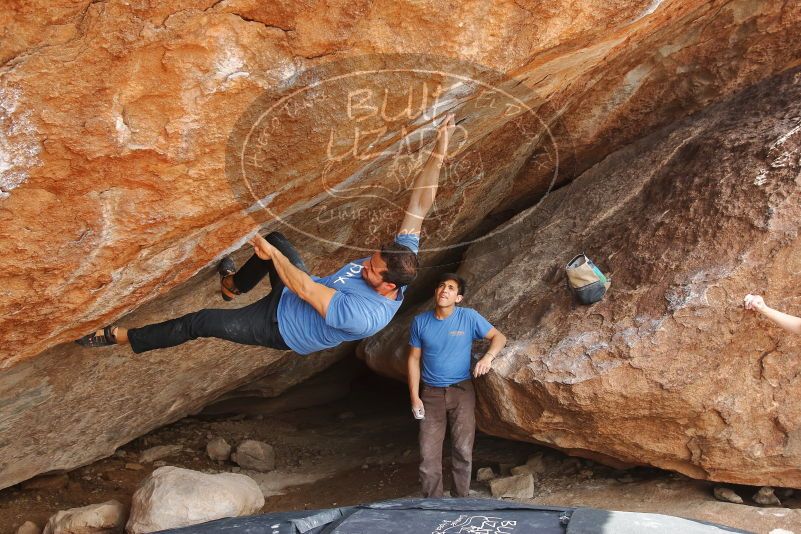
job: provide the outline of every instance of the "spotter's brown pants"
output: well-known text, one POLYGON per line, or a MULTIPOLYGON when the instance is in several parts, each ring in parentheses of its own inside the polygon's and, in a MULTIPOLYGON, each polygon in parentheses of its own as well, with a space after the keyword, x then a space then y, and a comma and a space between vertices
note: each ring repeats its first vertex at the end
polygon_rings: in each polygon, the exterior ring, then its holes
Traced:
POLYGON ((442 453, 446 427, 449 423, 452 451, 451 457, 453 484, 452 497, 467 497, 469 493, 472 461, 472 451, 475 434, 475 392, 471 379, 446 387, 434 387, 422 384, 421 397, 425 410, 425 418, 420 421, 419 443, 422 461, 419 470, 423 493, 426 498, 443 496, 442 453))

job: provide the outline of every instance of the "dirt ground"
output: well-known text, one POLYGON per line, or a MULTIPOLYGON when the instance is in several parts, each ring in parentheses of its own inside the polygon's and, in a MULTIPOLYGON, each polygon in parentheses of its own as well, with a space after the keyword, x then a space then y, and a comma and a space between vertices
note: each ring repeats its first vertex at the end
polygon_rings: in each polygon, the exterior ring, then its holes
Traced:
MULTIPOLYGON (((270 442, 276 449, 276 470, 269 473, 244 472, 256 480, 267 498, 262 512, 314 509, 420 495, 417 476, 418 455, 416 441, 417 425, 409 413, 405 389, 400 385, 374 377, 359 384, 349 397, 326 405, 274 415, 203 418, 190 417, 156 430, 124 446, 113 456, 61 475, 43 477, 0 491, 0 533, 12 533, 27 519, 41 526, 57 511, 115 499, 129 506, 134 489, 158 466, 138 463, 140 452, 157 445, 181 445, 184 450, 161 460, 167 464, 207 472, 238 471, 236 464, 213 462, 205 453, 206 444, 214 437, 224 437, 232 446, 247 438, 270 442)), ((786 508, 766 508, 717 502, 712 496, 712 484, 653 469, 639 468, 623 472, 526 443, 514 442, 478 434, 474 454, 474 468, 491 466, 497 474, 524 463, 530 455, 544 451, 548 471, 537 478, 534 503, 665 513, 718 522, 760 533, 771 533, 774 528, 801 534, 801 491, 783 501, 786 508)), ((473 482, 473 495, 490 497, 486 485, 473 482)), ((747 500, 758 488, 731 486, 747 500)))

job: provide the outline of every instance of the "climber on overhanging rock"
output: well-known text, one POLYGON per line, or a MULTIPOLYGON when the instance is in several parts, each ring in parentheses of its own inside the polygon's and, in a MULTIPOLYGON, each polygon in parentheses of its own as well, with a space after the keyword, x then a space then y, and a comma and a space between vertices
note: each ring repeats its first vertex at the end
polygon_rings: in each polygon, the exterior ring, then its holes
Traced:
POLYGON ((411 197, 396 239, 368 257, 348 263, 336 272, 324 278, 310 276, 297 252, 283 235, 274 231, 264 238, 257 234, 250 240, 255 253, 238 272, 227 256, 219 264, 223 299, 230 300, 236 295, 250 290, 269 273, 271 293, 251 305, 238 309, 205 309, 163 322, 129 330, 112 325, 75 341, 82 346, 97 347, 129 343, 135 353, 175 346, 199 337, 214 337, 249 345, 257 345, 284 350, 291 350, 304 355, 375 334, 387 325, 402 304, 405 287, 415 279, 418 266, 417 254, 422 223, 434 202, 441 168, 455 123, 453 115, 448 114, 438 130, 434 149, 413 184, 411 197))
POLYGON ((780 327, 789 332, 796 334, 801 334, 801 318, 775 310, 766 305, 762 296, 751 294, 747 294, 744 299, 744 305, 747 310, 753 310, 763 315, 780 327))

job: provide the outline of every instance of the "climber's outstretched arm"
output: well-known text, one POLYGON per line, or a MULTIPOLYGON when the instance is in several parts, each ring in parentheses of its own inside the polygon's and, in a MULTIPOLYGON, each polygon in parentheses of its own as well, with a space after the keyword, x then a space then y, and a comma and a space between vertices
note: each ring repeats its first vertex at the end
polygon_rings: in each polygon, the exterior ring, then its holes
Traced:
POLYGON ((455 127, 455 122, 453 114, 448 114, 438 130, 436 144, 422 170, 413 183, 411 197, 398 234, 419 234, 421 230, 423 221, 429 212, 436 196, 441 168, 446 155, 450 137, 455 127))

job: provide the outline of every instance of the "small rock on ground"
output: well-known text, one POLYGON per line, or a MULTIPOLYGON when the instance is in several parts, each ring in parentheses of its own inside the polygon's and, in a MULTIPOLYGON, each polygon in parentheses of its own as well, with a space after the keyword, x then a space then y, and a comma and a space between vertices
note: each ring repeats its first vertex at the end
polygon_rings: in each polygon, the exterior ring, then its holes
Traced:
POLYGON ((209 458, 215 461, 227 461, 230 456, 232 448, 223 438, 217 437, 209 442, 206 447, 206 450, 209 458))
POLYGON ((491 467, 484 467, 478 469, 476 475, 476 482, 483 482, 491 480, 495 478, 495 474, 491 467))
POLYGON ((754 502, 761 505, 772 506, 781 506, 781 502, 776 496, 772 487, 762 487, 753 497, 754 502))
POLYGON ((490 490, 493 497, 498 498, 527 499, 533 498, 534 492, 534 482, 532 474, 523 474, 514 476, 494 479, 490 481, 490 490))
POLYGON ((103 503, 90 505, 58 512, 49 519, 42 534, 65 534, 98 532, 121 533, 124 525, 127 511, 124 505, 114 500, 103 503))
POLYGON ((515 475, 533 474, 532 470, 531 469, 528 465, 523 465, 514 467, 510 470, 510 474, 514 476, 515 475))
POLYGON ((720 501, 733 503, 738 504, 743 504, 743 499, 736 493, 731 489, 726 487, 716 486, 713 490, 713 494, 716 499, 720 501))
POLYGON ((249 469, 264 472, 273 470, 275 467, 275 452, 273 447, 266 443, 254 440, 245 440, 237 446, 236 451, 232 454, 231 458, 236 464, 245 469, 249 469))
POLYGON ((537 474, 545 473, 547 469, 544 457, 542 453, 538 453, 531 456, 527 459, 526 464, 529 468, 529 472, 537 474))
POLYGON ((38 525, 30 521, 26 521, 17 529, 16 534, 41 534, 41 530, 38 525))

